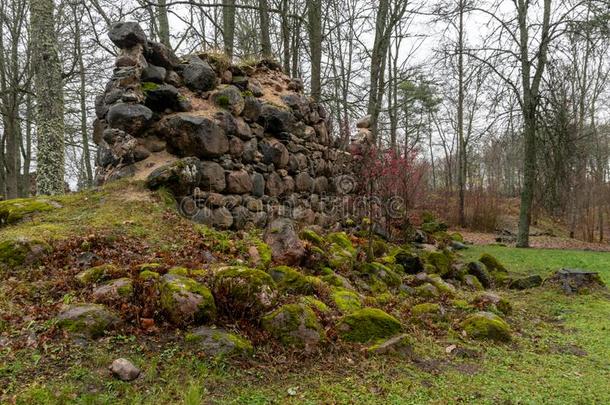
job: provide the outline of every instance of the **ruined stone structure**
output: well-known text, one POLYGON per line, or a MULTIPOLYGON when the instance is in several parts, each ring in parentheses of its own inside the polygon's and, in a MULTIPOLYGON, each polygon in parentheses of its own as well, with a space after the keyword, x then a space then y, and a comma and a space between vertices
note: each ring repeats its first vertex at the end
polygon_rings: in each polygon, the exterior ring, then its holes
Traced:
MULTIPOLYGON (((162 44, 151 42, 137 23, 125 22, 112 26, 109 38, 121 49, 112 78, 96 101, 95 141, 98 145, 97 178, 100 183, 128 176, 143 180, 153 189, 164 187, 170 190, 181 204, 183 212, 197 221, 218 227, 239 229, 251 225, 262 227, 275 215, 287 216, 300 222, 330 227, 347 218, 342 209, 355 189, 354 155, 334 147, 328 127, 328 116, 323 107, 304 95, 301 80, 287 78, 276 63, 269 61, 232 65, 223 56, 207 53, 190 55, 180 59, 162 44)), ((366 125, 359 123, 360 131, 366 132, 366 125)))

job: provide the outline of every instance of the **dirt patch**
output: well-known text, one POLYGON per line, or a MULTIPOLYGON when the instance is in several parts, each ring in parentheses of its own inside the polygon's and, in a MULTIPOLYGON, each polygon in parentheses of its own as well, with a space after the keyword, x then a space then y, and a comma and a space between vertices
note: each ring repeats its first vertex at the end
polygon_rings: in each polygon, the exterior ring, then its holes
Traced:
POLYGON ((577 345, 571 344, 565 345, 555 345, 551 347, 550 352, 556 354, 560 354, 571 355, 579 357, 584 357, 588 355, 587 351, 586 351, 581 347, 577 345))
POLYGON ((146 159, 139 162, 135 164, 136 168, 136 173, 134 177, 135 180, 144 180, 157 168, 175 161, 179 159, 166 151, 161 152, 153 153, 146 159))
MULTIPOLYGON (((557 249, 582 250, 606 252, 610 252, 610 245, 603 243, 592 243, 564 237, 542 236, 530 236, 530 244, 532 248, 557 249)), ((492 233, 484 233, 476 232, 460 231, 466 241, 476 245, 487 245, 496 243, 496 235, 492 233)), ((506 245, 514 248, 514 243, 508 244, 506 245)))

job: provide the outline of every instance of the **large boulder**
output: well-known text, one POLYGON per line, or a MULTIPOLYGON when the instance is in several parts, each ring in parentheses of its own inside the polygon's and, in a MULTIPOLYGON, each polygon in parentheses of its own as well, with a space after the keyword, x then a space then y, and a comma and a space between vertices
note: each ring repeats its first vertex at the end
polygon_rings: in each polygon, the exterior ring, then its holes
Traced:
POLYGON ((273 258, 276 262, 288 265, 294 265, 300 263, 306 252, 304 246, 297 233, 293 222, 286 218, 277 218, 270 223, 267 227, 264 234, 264 241, 268 244, 271 249, 273 258))
POLYGON ((216 317, 216 307, 213 296, 208 288, 187 276, 169 273, 163 276, 160 299, 161 307, 166 313, 168 317, 174 324, 183 325, 213 321, 216 317))
POLYGON ((173 69, 179 66, 180 60, 174 53, 171 49, 160 43, 148 41, 148 50, 147 59, 153 64, 162 67, 166 69, 173 69))
POLYGON ((144 105, 138 104, 119 103, 111 106, 108 111, 107 116, 108 125, 112 128, 119 129, 133 135, 137 135, 142 131, 147 128, 151 121, 153 116, 152 110, 144 105))
POLYGON ((263 157, 263 161, 267 164, 274 164, 276 169, 281 169, 287 167, 289 160, 289 153, 286 147, 280 142, 276 139, 273 138, 260 143, 259 144, 259 148, 261 152, 263 157))
POLYGON ((397 334, 402 328, 400 321, 394 317, 379 309, 373 308, 364 308, 353 312, 341 318, 337 326, 337 330, 340 337, 344 340, 353 342, 364 343, 379 339, 388 338, 397 334))
MULTIPOLYGON (((185 196, 191 193, 195 187, 200 186, 200 180, 205 180, 206 177, 201 176, 202 168, 202 162, 197 158, 193 157, 189 157, 161 166, 150 173, 146 180, 146 184, 148 188, 155 190, 165 186, 172 191, 175 196, 185 196)), ((209 188, 220 187, 220 181, 208 181, 205 185, 209 188)), ((222 182, 224 182, 224 170, 222 173, 222 182)))
POLYGON ((240 115, 244 109, 245 105, 245 102, 240 90, 236 86, 228 85, 218 90, 212 95, 212 99, 215 104, 220 107, 226 109, 230 111, 235 115, 240 115))
POLYGON ((116 326, 120 323, 120 318, 113 312, 104 306, 97 304, 71 304, 57 316, 57 325, 71 334, 79 337, 96 338, 100 337, 108 330, 116 326))
POLYGON ((188 346, 209 356, 214 358, 221 357, 229 357, 250 355, 253 351, 253 346, 248 340, 238 335, 219 328, 213 328, 206 326, 201 326, 188 332, 185 336, 185 341, 188 346))
POLYGON ((228 138, 222 129, 213 120, 203 117, 185 114, 180 114, 166 118, 161 124, 161 133, 167 141, 169 151, 179 156, 195 156, 204 159, 214 157, 218 157, 228 152, 229 148, 228 138))
POLYGON ((240 266, 229 266, 221 269, 215 274, 213 284, 213 292, 217 302, 218 308, 224 312, 225 314, 234 318, 239 318, 247 316, 256 316, 267 310, 274 304, 277 297, 277 287, 271 276, 263 271, 240 266))
POLYGON ((249 193, 253 190, 253 185, 251 177, 249 173, 245 170, 238 170, 236 171, 232 171, 227 173, 226 178, 227 192, 234 194, 242 194, 249 193))
POLYGON ((130 48, 136 45, 145 45, 147 41, 146 35, 138 23, 134 22, 119 22, 112 25, 108 33, 109 38, 118 48, 130 48))
POLYGON ((184 67, 182 73, 186 85, 193 90, 200 91, 208 91, 214 89, 217 77, 215 72, 209 64, 197 57, 192 57, 184 67))
POLYGON ((302 304, 287 304, 267 315, 262 318, 262 324, 264 329, 277 339, 287 345, 309 348, 314 347, 324 339, 324 331, 318 321, 315 313, 309 306, 302 304))
POLYGON ((501 318, 497 315, 489 312, 478 312, 471 315, 461 322, 461 326, 468 336, 477 339, 486 339, 500 341, 510 341, 511 337, 510 326, 501 318))
POLYGON ((291 111, 271 104, 264 104, 261 109, 261 112, 259 118, 259 123, 264 127, 266 132, 281 137, 283 133, 292 133, 295 128, 295 118, 291 111))
POLYGON ((214 162, 206 161, 201 162, 199 185, 200 189, 206 191, 221 192, 225 189, 226 185, 226 181, 224 169, 218 163, 214 162))
POLYGON ((475 276, 484 288, 488 288, 492 286, 493 282, 491 276, 487 270, 485 265, 482 262, 476 261, 472 262, 469 262, 466 267, 466 270, 468 274, 475 276))

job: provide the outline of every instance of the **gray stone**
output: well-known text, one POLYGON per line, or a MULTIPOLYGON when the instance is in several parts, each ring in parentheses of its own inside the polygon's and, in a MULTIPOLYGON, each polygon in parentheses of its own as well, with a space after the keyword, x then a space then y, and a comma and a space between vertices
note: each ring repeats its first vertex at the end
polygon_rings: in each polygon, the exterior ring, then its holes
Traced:
POLYGON ((245 103, 240 91, 237 87, 230 85, 220 89, 213 93, 212 99, 217 106, 227 109, 235 115, 240 115, 244 108, 245 103))
POLYGON ((264 195, 265 191, 265 180, 262 174, 255 172, 256 173, 252 173, 251 177, 252 183, 252 195, 256 197, 261 197, 264 195))
POLYGON ((284 193, 284 184, 282 179, 276 172, 272 172, 266 180, 265 187, 265 193, 272 197, 278 197, 284 193))
POLYGON ((510 289, 514 289, 521 290, 533 288, 542 285, 543 280, 540 275, 531 275, 525 277, 519 278, 512 281, 509 286, 510 289))
POLYGON ((259 143, 259 148, 263 156, 263 161, 267 164, 274 164, 276 169, 283 168, 287 167, 289 160, 289 153, 285 146, 280 142, 276 139, 270 139, 263 142, 259 143))
POLYGON ((270 223, 267 227, 264 234, 264 240, 270 247, 272 252, 272 256, 277 262, 289 265, 294 265, 299 263, 305 255, 305 248, 296 231, 294 223, 290 220, 286 218, 277 218, 270 223))
POLYGON ((414 354, 412 342, 408 335, 404 334, 401 334, 384 341, 377 343, 368 348, 368 353, 376 355, 388 355, 400 358, 407 359, 411 357, 414 354))
POLYGON ((107 116, 107 120, 110 127, 122 130, 135 136, 148 127, 153 117, 153 112, 148 107, 138 104, 119 103, 110 107, 107 116))
POLYGON ((581 269, 571 269, 565 268, 558 271, 545 281, 545 286, 547 284, 558 287, 567 295, 588 293, 595 290, 606 289, 606 287, 599 274, 600 273, 581 269))
POLYGON ((370 128, 371 120, 371 116, 369 115, 366 116, 357 121, 356 126, 358 128, 370 128))
POLYGON ((266 104, 262 106, 259 122, 264 127, 266 132, 270 133, 277 136, 284 132, 291 133, 295 128, 295 118, 291 111, 269 104, 266 104))
POLYGON ((140 374, 140 370, 133 363, 128 360, 124 358, 120 358, 113 361, 109 368, 113 375, 117 378, 123 381, 129 382, 135 380, 140 374))
POLYGON ((221 192, 225 189, 226 185, 225 174, 224 170, 218 163, 207 161, 202 161, 200 169, 200 175, 198 185, 202 190, 209 191, 221 192))
POLYGON ((185 83, 190 89, 201 91, 208 91, 214 89, 217 77, 215 72, 206 61, 205 62, 198 58, 191 58, 188 63, 184 66, 182 74, 185 83))
MULTIPOLYGON (((194 157, 190 157, 173 162, 160 167, 151 172, 147 178, 146 183, 147 187, 154 190, 164 186, 170 189, 175 196, 185 196, 191 193, 200 184, 202 168, 202 164, 200 160, 194 157)), ((224 170, 223 172, 223 181, 224 179, 224 170)))
POLYGON ((312 192, 313 190, 314 182, 313 178, 307 173, 303 172, 298 174, 295 178, 296 188, 297 191, 302 192, 312 192))
POLYGON ((244 107, 242 112, 242 116, 248 121, 252 122, 256 122, 259 118, 262 110, 262 105, 259 100, 254 97, 246 96, 244 99, 244 107))
POLYGON ((142 82, 146 82, 163 83, 165 79, 166 75, 166 69, 164 68, 150 64, 142 70, 141 78, 142 82))
POLYGON ((147 58, 152 64, 160 66, 166 69, 174 69, 180 65, 180 59, 175 55, 173 51, 164 45, 160 43, 148 41, 148 51, 147 58))
POLYGON ((227 192, 232 193, 239 194, 243 194, 248 193, 252 191, 253 185, 252 180, 250 175, 247 171, 243 170, 234 171, 227 173, 226 178, 227 188, 227 192))
POLYGON ((202 158, 218 157, 228 152, 229 146, 228 139, 223 130, 213 121, 208 118, 183 114, 167 117, 162 123, 162 126, 170 151, 180 156, 196 156, 202 158))
POLYGON ((129 48, 139 44, 144 46, 147 42, 146 34, 137 22, 119 22, 112 25, 108 33, 109 38, 118 48, 129 48))
POLYGON ((106 307, 98 304, 73 304, 59 314, 57 318, 57 323, 59 327, 76 336, 95 338, 101 337, 107 330, 111 329, 120 323, 120 318, 106 307))
POLYGON ((201 351, 205 354, 212 357, 222 357, 245 356, 252 354, 253 350, 253 346, 247 339, 219 328, 213 328, 206 326, 202 326, 188 332, 185 338, 186 342, 189 346, 201 351))

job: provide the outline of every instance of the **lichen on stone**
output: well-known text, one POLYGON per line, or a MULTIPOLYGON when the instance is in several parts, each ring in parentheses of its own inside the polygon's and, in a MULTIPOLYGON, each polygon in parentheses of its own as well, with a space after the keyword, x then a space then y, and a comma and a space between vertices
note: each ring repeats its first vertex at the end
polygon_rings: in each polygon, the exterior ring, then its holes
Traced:
POLYGON ((311 347, 317 345, 320 341, 324 339, 324 331, 317 319, 316 315, 310 307, 302 304, 286 304, 267 315, 262 318, 262 324, 264 329, 277 339, 287 345, 302 347, 311 347))
POLYGON ((307 295, 314 294, 321 285, 322 281, 316 277, 304 275, 297 270, 288 266, 278 266, 269 270, 269 273, 278 286, 278 288, 287 293, 296 294, 302 294, 307 295))

